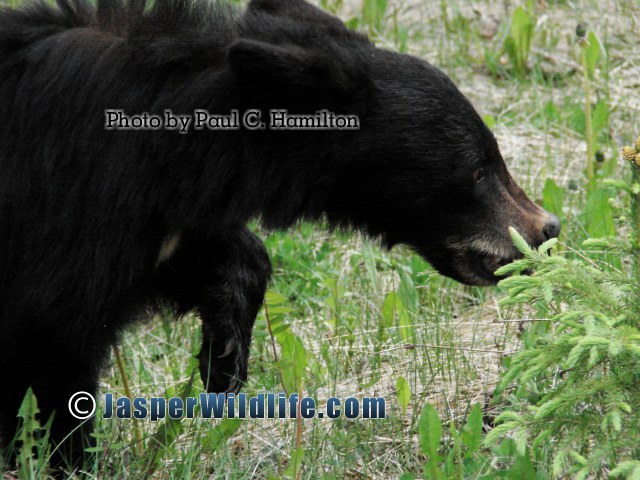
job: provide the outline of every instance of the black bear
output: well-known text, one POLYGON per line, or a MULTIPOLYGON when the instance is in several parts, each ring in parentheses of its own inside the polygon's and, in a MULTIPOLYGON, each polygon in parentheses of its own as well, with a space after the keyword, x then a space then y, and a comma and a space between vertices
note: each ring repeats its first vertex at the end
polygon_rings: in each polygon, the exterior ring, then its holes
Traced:
POLYGON ((73 392, 95 392, 101 367, 123 328, 152 305, 171 304, 177 313, 197 310, 202 320, 201 375, 208 392, 237 391, 246 379, 252 327, 271 273, 268 255, 260 240, 244 226, 257 217, 267 228, 287 228, 297 221, 325 218, 331 226, 359 229, 388 247, 406 243, 443 274, 472 285, 495 284, 495 268, 517 256, 507 231, 511 224, 534 246, 559 233, 558 219, 532 203, 510 177, 493 136, 471 105, 445 74, 421 59, 376 48, 364 35, 348 30, 340 20, 300 0, 253 0, 244 12, 202 0, 128 0, 98 0, 96 7, 84 0, 57 0, 57 7, 43 1, 17 9, 0 9, 0 386, 0 436, 5 444, 15 435, 17 409, 29 385, 34 389, 44 420, 55 411, 51 437, 55 443, 69 436, 61 451, 72 462, 79 459, 90 427, 71 416, 66 405, 73 392), (173 115, 194 120, 196 110, 228 115, 250 112, 267 123, 270 109, 303 115, 321 112, 358 118, 357 129, 274 129, 267 126, 216 129, 144 128, 143 117, 173 115), (109 111, 119 118, 114 127, 109 111))

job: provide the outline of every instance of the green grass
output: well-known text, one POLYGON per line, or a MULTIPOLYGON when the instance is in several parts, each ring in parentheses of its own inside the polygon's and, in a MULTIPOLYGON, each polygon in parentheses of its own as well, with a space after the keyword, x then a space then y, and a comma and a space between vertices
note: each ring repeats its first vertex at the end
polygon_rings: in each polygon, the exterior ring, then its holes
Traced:
MULTIPOLYGON (((331 396, 384 396, 387 400, 387 420, 307 420, 300 426, 294 421, 269 420, 213 421, 198 419, 166 424, 141 421, 145 448, 132 448, 134 429, 131 421, 98 421, 96 432, 101 463, 88 468, 94 477, 144 478, 149 472, 153 478, 278 478, 332 479, 398 478, 403 474, 422 476, 427 460, 418 438, 420 413, 427 402, 435 406, 443 425, 445 444, 455 437, 448 424, 461 428, 473 403, 488 405, 507 357, 546 325, 533 310, 500 308, 498 301, 505 296, 498 288, 482 289, 464 287, 440 276, 421 259, 403 247, 386 252, 356 235, 333 233, 305 224, 285 233, 262 233, 275 269, 270 290, 287 298, 282 305, 292 309, 279 318, 301 340, 308 358, 302 385, 305 394, 322 401, 331 396), (399 402, 396 387, 400 376, 409 387, 399 402), (302 453, 301 469, 292 469, 292 460, 302 453), (529 329, 524 338, 520 331, 523 324, 529 329)), ((379 45, 412 53, 429 60, 450 75, 481 112, 496 119, 494 131, 511 172, 533 199, 542 201, 545 182, 550 178, 564 190, 560 252, 569 256, 589 234, 600 204, 586 217, 582 213, 586 206, 584 91, 579 47, 574 42, 575 25, 584 21, 600 37, 609 56, 591 78, 592 100, 606 102, 608 117, 595 140, 606 161, 599 165, 602 178, 621 176, 620 146, 629 143, 640 129, 640 62, 636 56, 640 14, 635 0, 558 2, 515 2, 453 0, 441 3, 428 1, 349 2, 329 0, 322 4, 371 35, 379 45), (511 15, 518 4, 528 9, 537 21, 526 66, 520 63, 515 75, 504 47, 511 15), (483 36, 482 23, 489 14, 501 22, 492 37, 483 36)), ((200 344, 199 321, 191 315, 176 323, 159 316, 126 331, 121 347, 131 391, 138 396, 172 396, 186 391, 201 392, 199 377, 189 386, 200 344)), ((263 309, 256 323, 246 394, 282 388, 263 309)), ((489 466, 483 473, 495 476, 514 454, 509 444, 485 451, 489 466)), ((101 392, 123 392, 123 383, 112 359, 101 380, 101 392)), ((488 421, 498 406, 491 404, 483 414, 488 421)))
MULTIPOLYGON (((395 474, 416 469, 423 461, 414 445, 415 412, 427 401, 441 406, 449 417, 462 416, 471 402, 484 402, 491 393, 500 363, 500 352, 508 348, 515 324, 492 323, 497 317, 485 300, 492 298, 492 292, 462 287, 435 274, 424 261, 402 248, 388 254, 358 238, 344 235, 328 236, 306 224, 290 233, 265 235, 276 273, 270 289, 284 295, 292 311, 284 317, 303 342, 308 359, 304 393, 322 401, 331 396, 386 396, 389 418, 385 420, 309 420, 303 426, 304 469, 302 478, 323 478, 374 477, 384 471, 395 474), (409 319, 404 336, 396 318, 383 315, 384 297, 393 290, 405 298, 414 298, 413 306, 406 301, 409 319), (411 392, 408 410, 404 416, 396 400, 395 386, 398 375, 407 379, 411 392)), ((173 470, 171 478, 203 474, 209 465, 220 477, 247 478, 281 478, 287 468, 295 443, 296 421, 264 420, 244 420, 236 435, 213 451, 199 451, 212 421, 183 421, 185 432, 162 454, 173 470)), ((189 361, 199 348, 199 321, 191 316, 173 324, 158 318, 126 333, 122 349, 133 394, 145 396, 172 395, 188 380, 194 364, 189 361)), ((262 311, 258 318, 246 394, 282 389, 262 311)), ((123 455, 133 438, 131 421, 103 422, 98 423, 99 435, 117 444, 110 453, 121 470, 138 475, 149 455, 130 459, 134 464, 123 466, 123 455)), ((122 382, 114 365, 104 378, 102 392, 122 392, 122 382)), ((159 427, 145 420, 142 425, 147 437, 159 427)), ((165 466, 158 474, 162 479, 168 472, 165 466)), ((192 391, 202 390, 198 383, 192 391)))

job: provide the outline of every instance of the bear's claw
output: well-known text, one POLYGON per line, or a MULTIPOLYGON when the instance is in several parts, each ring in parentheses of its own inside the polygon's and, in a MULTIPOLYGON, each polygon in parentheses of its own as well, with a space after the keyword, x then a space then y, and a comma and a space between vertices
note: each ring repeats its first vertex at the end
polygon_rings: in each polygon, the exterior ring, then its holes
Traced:
POLYGON ((232 340, 228 340, 225 342, 214 342, 209 350, 204 345, 199 355, 201 377, 205 387, 208 392, 217 393, 237 393, 242 387, 247 377, 247 357, 239 343, 232 340))

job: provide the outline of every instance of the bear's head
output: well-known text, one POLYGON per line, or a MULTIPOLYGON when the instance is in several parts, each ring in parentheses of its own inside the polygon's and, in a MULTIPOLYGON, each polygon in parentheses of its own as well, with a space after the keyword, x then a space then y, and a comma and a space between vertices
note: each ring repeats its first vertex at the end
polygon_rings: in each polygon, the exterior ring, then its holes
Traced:
POLYGON ((320 109, 359 114, 361 130, 283 134, 289 149, 300 153, 288 166, 304 178, 308 194, 303 203, 309 215, 325 214, 333 225, 353 226, 382 239, 386 245, 406 244, 414 248, 442 273, 467 284, 488 285, 496 282, 495 269, 519 256, 510 239, 508 227, 513 226, 533 247, 559 235, 559 218, 534 204, 510 176, 494 136, 469 102, 446 75, 428 63, 417 58, 376 48, 362 35, 349 31, 340 20, 313 7, 302 0, 253 0, 246 13, 240 38, 229 46, 228 59, 231 70, 252 100, 264 100, 262 107, 289 108, 308 114, 320 109))

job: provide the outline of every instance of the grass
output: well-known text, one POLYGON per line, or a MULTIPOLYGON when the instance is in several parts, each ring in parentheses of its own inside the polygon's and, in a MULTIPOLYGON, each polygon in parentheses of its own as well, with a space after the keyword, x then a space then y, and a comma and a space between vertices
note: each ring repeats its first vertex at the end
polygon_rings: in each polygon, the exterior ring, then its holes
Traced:
MULTIPOLYGON (((146 448, 130 448, 136 437, 131 421, 98 421, 96 432, 102 463, 88 468, 97 478, 278 478, 333 479, 398 478, 405 473, 421 476, 427 459, 419 447, 417 420, 426 402, 435 405, 442 422, 463 425, 472 404, 488 405, 506 357, 522 346, 522 325, 530 326, 529 334, 545 327, 534 311, 501 308, 497 303, 504 294, 498 288, 482 289, 465 287, 439 276, 421 259, 403 247, 386 252, 357 235, 335 234, 304 224, 287 233, 262 233, 274 264, 274 279, 269 289, 286 297, 283 319, 305 347, 307 359, 303 391, 322 402, 331 396, 384 396, 387 400, 387 420, 310 420, 302 422, 274 420, 215 421, 196 419, 169 424, 140 421, 146 448), (403 399, 405 412, 396 391, 399 377, 404 379, 403 399)), ((640 13, 636 0, 518 2, 453 0, 444 2, 390 0, 386 2, 326 1, 323 5, 372 35, 381 46, 404 50, 429 60, 450 75, 481 113, 495 118, 494 132, 512 174, 533 199, 541 200, 543 188, 549 177, 564 190, 562 250, 577 249, 589 232, 581 212, 586 205, 584 95, 580 50, 574 40, 576 24, 583 22, 599 35, 608 54, 607 63, 599 66, 590 84, 593 101, 608 99, 609 116, 598 145, 602 151, 608 176, 620 175, 618 147, 630 143, 640 124, 640 62, 636 55, 640 13), (537 20, 526 72, 513 75, 503 47, 513 9, 520 4, 530 10, 537 20), (488 37, 484 25, 493 17, 499 22, 495 33, 488 37)), ((200 342, 199 321, 191 315, 176 323, 159 316, 126 332, 120 349, 132 393, 141 396, 171 396, 187 390, 202 391, 198 378, 189 386, 200 342)), ((275 361, 263 309, 256 323, 247 393, 281 390, 280 372, 275 361)), ((101 379, 101 392, 125 392, 114 358, 101 379)), ((501 468, 499 453, 487 451, 494 474, 501 468)), ((486 422, 491 419, 493 406, 484 412, 486 422)))
MULTIPOLYGON (((330 396, 385 396, 388 402, 388 420, 306 420, 302 431, 305 454, 303 478, 370 478, 386 471, 398 474, 415 469, 422 461, 414 445, 415 412, 426 402, 437 404, 453 419, 464 415, 470 403, 487 401, 496 380, 502 352, 514 348, 512 334, 517 324, 499 322, 488 291, 463 287, 437 276, 422 260, 403 249, 388 254, 356 237, 332 238, 305 224, 291 234, 266 235, 266 242, 273 259, 275 274, 271 289, 284 295, 292 311, 286 315, 293 331, 302 339, 309 361, 305 393, 323 402, 330 396), (400 333, 400 328, 382 314, 386 294, 411 287, 416 299, 406 329, 410 330, 410 339, 400 333), (410 386, 410 403, 404 415, 396 400, 396 378, 403 376, 410 386)), ((281 478, 289 462, 295 439, 295 421, 246 420, 235 435, 211 454, 198 451, 198 441, 212 422, 196 419, 163 457, 179 470, 171 473, 172 478, 179 478, 181 469, 193 469, 204 476, 209 463, 221 478, 281 478), (191 466, 175 464, 184 455, 190 459, 191 466)), ((176 324, 157 319, 126 333, 122 349, 132 391, 141 396, 165 395, 180 389, 190 376, 189 359, 199 349, 199 322, 191 316, 176 324)), ((246 394, 282 389, 268 336, 260 334, 255 340, 246 394)), ((103 438, 120 440, 124 451, 132 438, 133 424, 126 422, 100 422, 99 429, 103 438)), ((124 392, 122 381, 115 364, 104 378, 102 391, 124 392)), ((258 318, 256 332, 265 331, 264 310, 258 318)), ((142 421, 147 435, 158 427, 142 421)), ((142 466, 119 466, 125 471, 133 472, 142 466)), ((158 478, 168 478, 165 468, 158 478)), ((116 459, 122 458, 115 449, 112 453, 116 459)))

